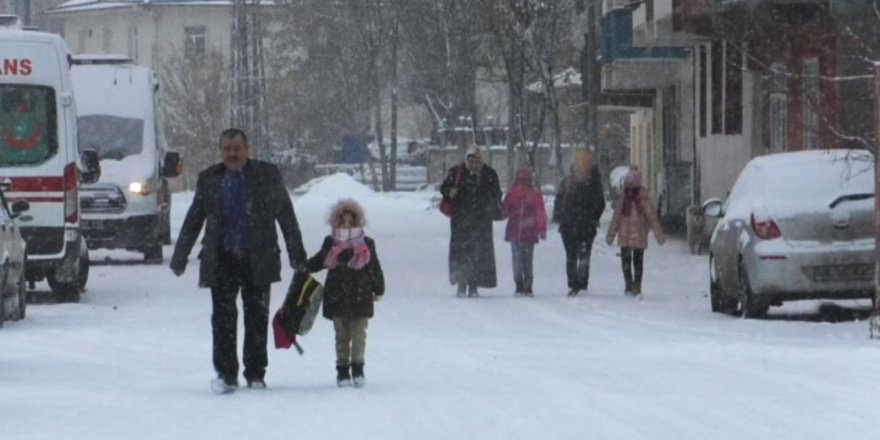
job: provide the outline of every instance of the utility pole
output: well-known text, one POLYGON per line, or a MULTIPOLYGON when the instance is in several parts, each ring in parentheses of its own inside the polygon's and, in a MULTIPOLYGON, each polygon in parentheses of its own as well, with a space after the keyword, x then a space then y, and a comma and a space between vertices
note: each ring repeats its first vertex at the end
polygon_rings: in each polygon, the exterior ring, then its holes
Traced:
POLYGON ((266 159, 269 155, 267 120, 265 112, 265 76, 263 52, 263 27, 261 21, 261 9, 260 0, 232 0, 232 27, 230 53, 230 73, 232 96, 230 111, 230 124, 245 131, 248 135, 251 148, 256 159, 266 159))

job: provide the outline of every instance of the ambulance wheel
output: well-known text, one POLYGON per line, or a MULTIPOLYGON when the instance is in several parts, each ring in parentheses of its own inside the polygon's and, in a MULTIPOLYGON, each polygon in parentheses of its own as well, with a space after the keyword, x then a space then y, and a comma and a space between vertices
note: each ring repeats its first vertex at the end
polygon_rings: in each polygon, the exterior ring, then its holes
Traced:
POLYGON ((64 282, 57 282, 53 274, 47 277, 48 283, 58 303, 64 303, 66 302, 75 303, 79 302, 81 290, 80 289, 80 285, 78 281, 64 283, 64 282))
POLYGON ((90 262, 88 253, 88 249, 83 245, 82 249, 83 249, 80 260, 79 266, 79 270, 77 280, 77 286, 80 293, 85 292, 87 283, 89 278, 90 262))

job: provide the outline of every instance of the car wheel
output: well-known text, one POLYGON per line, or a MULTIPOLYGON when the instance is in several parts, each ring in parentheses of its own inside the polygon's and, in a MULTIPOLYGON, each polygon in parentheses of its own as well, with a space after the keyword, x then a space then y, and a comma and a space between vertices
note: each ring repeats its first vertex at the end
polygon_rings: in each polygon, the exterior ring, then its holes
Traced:
POLYGON ((739 262, 739 285, 740 289, 739 294, 739 315, 746 319, 765 317, 769 309, 769 305, 757 301, 751 289, 746 270, 742 262, 739 262))
POLYGON ((67 302, 74 303, 78 303, 80 300, 80 295, 81 291, 79 282, 76 281, 72 282, 60 282, 55 279, 54 275, 47 276, 47 281, 56 299, 56 302, 63 303, 67 302))
POLYGON ((714 259, 710 255, 710 260, 709 264, 710 268, 710 299, 712 312, 729 314, 733 314, 736 310, 737 305, 736 301, 726 296, 719 285, 717 278, 717 274, 714 263, 714 259))

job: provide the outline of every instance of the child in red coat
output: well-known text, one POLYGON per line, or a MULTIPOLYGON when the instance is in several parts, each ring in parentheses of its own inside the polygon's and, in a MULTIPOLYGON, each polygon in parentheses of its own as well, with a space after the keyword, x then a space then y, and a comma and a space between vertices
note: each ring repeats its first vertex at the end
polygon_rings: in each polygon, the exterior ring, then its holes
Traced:
POLYGON ((531 171, 527 168, 521 168, 516 172, 515 179, 505 196, 502 205, 504 214, 508 219, 506 229, 505 240, 511 242, 514 278, 516 286, 516 295, 533 296, 533 264, 534 246, 541 239, 546 239, 547 225, 547 218, 542 195, 534 186, 531 171))

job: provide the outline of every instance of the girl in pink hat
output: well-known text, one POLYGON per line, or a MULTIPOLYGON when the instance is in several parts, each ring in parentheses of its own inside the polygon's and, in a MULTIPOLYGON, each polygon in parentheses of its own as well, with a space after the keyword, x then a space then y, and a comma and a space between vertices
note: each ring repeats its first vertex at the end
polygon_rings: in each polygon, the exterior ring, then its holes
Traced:
POLYGON ((618 244, 621 248, 621 258, 625 284, 625 295, 630 296, 642 297, 641 288, 644 251, 647 247, 648 242, 647 238, 649 230, 653 231, 658 244, 663 245, 665 241, 665 236, 657 219, 647 195, 647 191, 642 184, 641 175, 637 167, 631 166, 624 179, 623 197, 619 199, 615 208, 613 217, 607 233, 606 244, 611 245, 615 237, 618 236, 618 244))
POLYGON ((534 186, 531 171, 527 168, 521 168, 516 173, 514 182, 508 190, 504 198, 502 206, 504 214, 508 219, 505 236, 505 240, 511 243, 514 278, 516 288, 515 295, 533 296, 533 264, 534 246, 541 239, 546 239, 547 227, 547 218, 542 195, 534 186))

